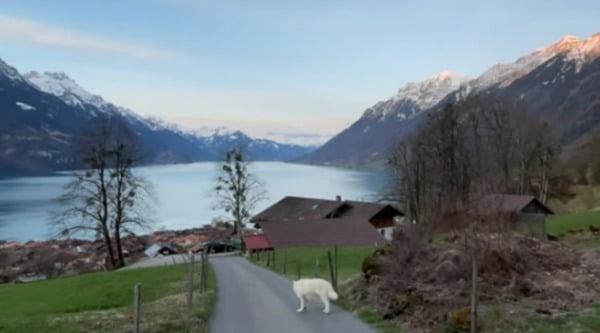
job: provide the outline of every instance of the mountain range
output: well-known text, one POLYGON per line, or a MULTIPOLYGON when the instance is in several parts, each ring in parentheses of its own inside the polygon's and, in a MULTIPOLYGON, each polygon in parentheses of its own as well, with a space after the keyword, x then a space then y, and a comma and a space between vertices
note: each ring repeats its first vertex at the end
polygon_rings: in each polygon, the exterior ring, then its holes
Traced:
POLYGON ((130 110, 105 101, 102 97, 89 92, 64 73, 52 73, 30 72, 22 75, 14 68, 0 60, 0 175, 35 174, 80 167, 79 159, 74 156, 72 146, 83 128, 87 128, 104 116, 118 117, 138 135, 146 156, 145 164, 177 163, 219 160, 228 148, 242 147, 250 160, 287 160, 299 157, 314 149, 314 147, 279 143, 269 140, 252 138, 243 132, 224 128, 205 128, 189 131, 155 117, 143 117, 130 110))
POLYGON ((298 160, 305 163, 350 166, 362 166, 383 165, 393 147, 401 140, 417 130, 431 112, 436 112, 449 103, 455 103, 477 95, 488 95, 496 98, 515 101, 552 125, 560 144, 567 146, 583 141, 600 131, 600 32, 586 39, 568 36, 547 47, 539 49, 508 64, 496 64, 476 78, 469 78, 447 71, 421 82, 407 84, 389 99, 379 102, 367 109, 357 121, 314 151, 298 160))

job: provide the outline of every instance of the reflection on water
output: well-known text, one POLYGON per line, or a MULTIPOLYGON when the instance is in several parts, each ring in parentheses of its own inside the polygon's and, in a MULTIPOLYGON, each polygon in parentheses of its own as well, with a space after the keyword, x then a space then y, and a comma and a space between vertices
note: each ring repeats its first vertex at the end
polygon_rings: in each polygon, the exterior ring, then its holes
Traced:
MULTIPOLYGON (((336 195, 340 195, 345 199, 369 201, 377 199, 380 191, 386 182, 385 174, 381 172, 367 172, 275 162, 258 162, 251 165, 251 171, 266 184, 268 199, 257 206, 256 212, 287 195, 316 197, 334 199, 336 195)), ((191 164, 144 167, 137 170, 153 182, 159 202, 156 212, 154 228, 178 229, 196 227, 200 225, 210 223, 213 218, 224 215, 224 212, 212 210, 213 201, 210 194, 219 168, 218 163, 204 162, 191 164)), ((62 187, 69 179, 67 175, 62 174, 50 177, 29 177, 4 179, 0 180, 0 239, 28 240, 49 238, 53 234, 47 223, 50 212, 58 208, 53 200, 61 193, 62 187)))

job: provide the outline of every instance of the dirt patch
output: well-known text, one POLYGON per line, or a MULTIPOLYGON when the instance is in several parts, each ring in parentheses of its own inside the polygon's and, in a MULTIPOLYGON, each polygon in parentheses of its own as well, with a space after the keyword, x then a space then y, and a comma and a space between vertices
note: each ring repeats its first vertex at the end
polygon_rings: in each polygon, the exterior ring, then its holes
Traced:
POLYGON ((583 251, 561 243, 526 237, 515 233, 478 235, 465 233, 454 237, 448 242, 435 245, 427 241, 408 240, 409 246, 398 238, 389 253, 377 256, 381 274, 376 276, 369 276, 370 282, 363 282, 366 286, 363 298, 387 318, 403 318, 414 326, 433 325, 448 321, 449 314, 469 306, 471 282, 473 251, 478 262, 479 299, 482 304, 525 304, 546 314, 577 310, 600 298, 600 253, 583 251), (478 245, 476 251, 472 245, 475 241, 478 245))

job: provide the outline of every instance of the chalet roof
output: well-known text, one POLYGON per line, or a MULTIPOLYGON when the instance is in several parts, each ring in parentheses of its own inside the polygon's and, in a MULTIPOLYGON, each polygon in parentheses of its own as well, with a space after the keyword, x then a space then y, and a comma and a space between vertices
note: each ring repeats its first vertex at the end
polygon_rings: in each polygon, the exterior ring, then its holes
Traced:
POLYGON ((315 220, 304 220, 301 224, 293 221, 259 222, 260 226, 266 236, 274 248, 285 248, 311 246, 330 246, 334 245, 345 246, 359 246, 380 244, 386 241, 373 226, 363 220, 355 219, 317 219, 315 220))
POLYGON ((476 201, 473 207, 474 210, 506 213, 525 213, 525 209, 531 205, 533 205, 543 211, 547 214, 555 214, 552 210, 541 202, 535 197, 531 195, 500 194, 499 194, 488 194, 483 197, 480 200, 476 201))
POLYGON ((388 204, 377 203, 356 201, 346 201, 344 202, 352 207, 344 216, 350 218, 359 218, 365 220, 369 220, 384 209, 387 208, 397 211, 398 215, 404 215, 398 208, 388 204))
POLYGON ((256 250, 269 249, 273 248, 272 244, 269 241, 265 234, 259 234, 255 235, 251 235, 243 236, 242 239, 247 249, 252 250, 256 250))
POLYGON ((369 220, 382 210, 387 207, 397 210, 400 215, 403 215, 399 209, 388 204, 374 203, 354 201, 342 201, 300 197, 287 196, 253 217, 252 221, 256 223, 267 221, 292 221, 315 220, 323 219, 337 211, 342 212, 344 218, 369 220))

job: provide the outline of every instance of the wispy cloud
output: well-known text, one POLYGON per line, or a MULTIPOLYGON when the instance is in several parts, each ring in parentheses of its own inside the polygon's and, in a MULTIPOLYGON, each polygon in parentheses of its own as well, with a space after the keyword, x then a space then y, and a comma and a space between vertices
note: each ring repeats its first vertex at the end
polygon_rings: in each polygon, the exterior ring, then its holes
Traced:
POLYGON ((35 44, 69 49, 81 51, 117 54, 146 59, 165 59, 174 57, 175 53, 164 49, 122 41, 118 41, 99 37, 86 35, 67 30, 43 23, 20 18, 4 16, 0 16, 0 39, 6 39, 35 44))

